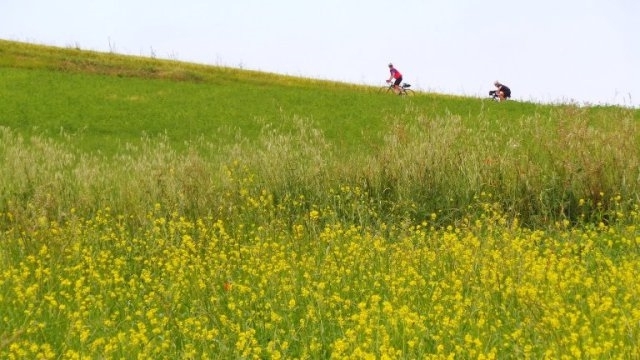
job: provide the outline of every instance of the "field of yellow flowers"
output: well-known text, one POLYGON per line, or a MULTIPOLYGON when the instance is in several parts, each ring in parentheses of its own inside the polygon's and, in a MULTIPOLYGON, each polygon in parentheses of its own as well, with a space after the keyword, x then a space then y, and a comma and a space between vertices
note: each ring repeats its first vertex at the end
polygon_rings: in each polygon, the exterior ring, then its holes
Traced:
MULTIPOLYGON (((545 231, 528 229, 503 216, 487 194, 478 198, 469 216, 450 226, 435 226, 436 212, 417 225, 408 222, 368 224, 338 222, 338 206, 366 211, 361 188, 345 186, 329 190, 336 199, 336 207, 318 208, 305 203, 303 195, 275 200, 267 191, 243 191, 220 195, 238 200, 226 210, 234 217, 206 217, 192 220, 157 204, 135 228, 126 216, 105 208, 89 219, 71 215, 64 224, 42 218, 28 230, 9 226, 3 231, 0 258, 0 359, 108 358, 277 359, 341 359, 554 358, 640 358, 640 217, 637 211, 617 214, 616 225, 600 224, 571 227, 565 222, 545 231)), ((2 213, 1 222, 11 225, 12 213, 2 213)))

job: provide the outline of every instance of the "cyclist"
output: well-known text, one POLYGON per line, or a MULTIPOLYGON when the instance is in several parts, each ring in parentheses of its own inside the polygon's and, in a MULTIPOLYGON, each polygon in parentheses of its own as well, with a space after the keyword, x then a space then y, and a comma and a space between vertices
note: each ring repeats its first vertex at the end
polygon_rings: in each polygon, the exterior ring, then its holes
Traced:
POLYGON ((499 100, 499 101, 503 101, 509 98, 511 98, 511 91, 509 87, 503 84, 496 80, 493 85, 498 89, 496 90, 499 100))
POLYGON ((389 79, 386 80, 387 83, 391 83, 392 79, 395 79, 394 83, 394 90, 396 94, 400 95, 401 93, 400 85, 403 79, 402 74, 394 67, 392 63, 389 63, 388 66, 390 71, 390 75, 389 79))

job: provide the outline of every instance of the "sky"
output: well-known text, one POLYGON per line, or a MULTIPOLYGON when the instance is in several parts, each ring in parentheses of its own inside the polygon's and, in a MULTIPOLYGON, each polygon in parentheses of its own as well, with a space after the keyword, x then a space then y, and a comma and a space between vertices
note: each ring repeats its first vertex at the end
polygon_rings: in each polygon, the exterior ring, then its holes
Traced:
POLYGON ((471 0, 410 0, 392 1, 370 0, 181 0, 0 0, 0 38, 31 43, 177 60, 210 65, 218 65, 311 78, 369 85, 383 85, 389 74, 387 64, 392 61, 406 81, 419 90, 456 95, 485 97, 497 79, 511 88, 513 99, 546 103, 570 103, 600 105, 640 106, 640 4, 638 0, 525 0, 503 1, 471 0))

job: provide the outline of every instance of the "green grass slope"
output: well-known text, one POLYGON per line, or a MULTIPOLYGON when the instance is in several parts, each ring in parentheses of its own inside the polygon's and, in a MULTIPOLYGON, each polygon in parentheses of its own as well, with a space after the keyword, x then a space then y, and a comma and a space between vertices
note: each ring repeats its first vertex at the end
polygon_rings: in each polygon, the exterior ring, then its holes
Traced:
POLYGON ((640 359, 640 133, 638 111, 612 107, 551 106, 519 102, 495 103, 484 100, 424 93, 411 98, 377 94, 373 88, 232 69, 0 41, 0 359, 509 359, 640 359))
POLYGON ((197 215, 219 206, 216 193, 228 186, 219 171, 235 163, 254 179, 253 186, 282 196, 300 192, 320 202, 331 201, 324 192, 345 184, 362 187, 383 213, 392 212, 418 220, 436 211, 444 211, 448 220, 456 219, 480 193, 491 194, 507 213, 536 224, 555 219, 602 218, 602 207, 609 209, 613 198, 620 196, 631 205, 638 200, 640 111, 616 107, 582 107, 571 104, 553 106, 526 102, 495 103, 488 100, 422 92, 410 98, 377 93, 377 88, 214 66, 0 41, 0 125, 2 129, 2 209, 31 216, 63 217, 72 208, 91 212, 106 206, 138 212, 139 217, 156 202, 166 202, 197 215))
POLYGON ((2 124, 26 134, 44 133, 55 138, 61 133, 81 135, 73 139, 81 150, 114 153, 125 143, 138 142, 142 135, 167 134, 171 142, 178 145, 202 135, 214 141, 235 141, 236 130, 249 139, 255 139, 261 123, 283 124, 283 118, 298 116, 314 122, 334 144, 360 147, 378 143, 395 118, 413 112, 432 117, 458 115, 470 121, 469 126, 485 126, 492 121, 514 119, 535 114, 548 114, 554 108, 528 103, 497 105, 486 100, 455 97, 435 94, 421 94, 409 100, 376 94, 376 88, 235 69, 178 62, 32 45, 2 41, 0 45, 0 70, 3 81, 0 87, 3 111, 2 124), (476 123, 479 116, 485 117, 486 123, 476 123), (232 136, 227 138, 220 133, 221 128, 232 136))

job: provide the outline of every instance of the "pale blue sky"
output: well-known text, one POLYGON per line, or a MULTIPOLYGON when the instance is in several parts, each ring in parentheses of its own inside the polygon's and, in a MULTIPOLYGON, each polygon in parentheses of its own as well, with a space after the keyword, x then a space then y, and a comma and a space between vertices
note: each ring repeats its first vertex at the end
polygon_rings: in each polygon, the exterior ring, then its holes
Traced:
POLYGON ((423 90, 444 93, 484 97, 495 79, 511 86, 515 99, 543 102, 570 102, 600 104, 640 105, 640 0, 539 0, 535 1, 441 0, 415 0, 393 1, 369 0, 330 0, 316 1, 294 0, 181 0, 0 0, 0 38, 34 43, 147 56, 207 64, 231 66, 292 75, 362 84, 381 85, 388 76, 387 62, 393 62, 404 75, 406 81, 423 90))

